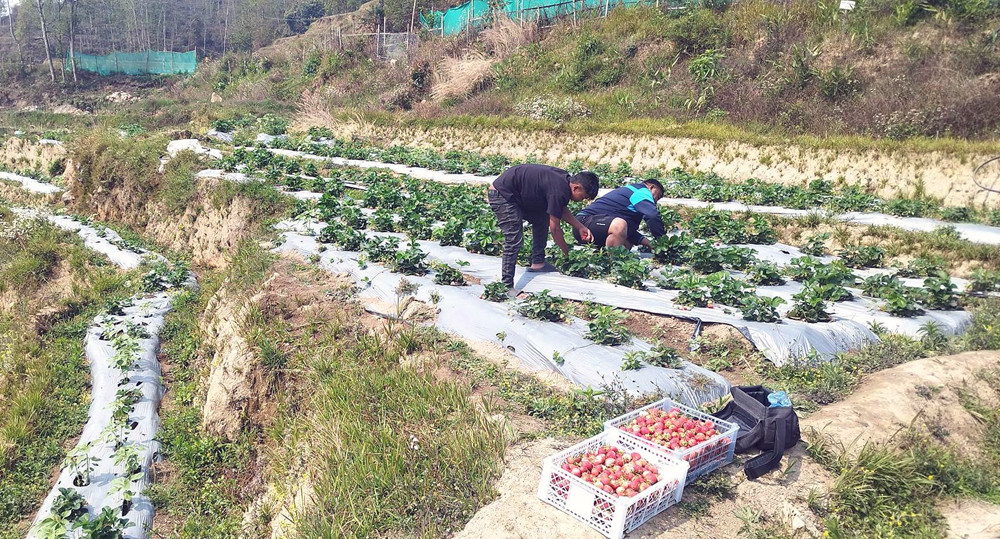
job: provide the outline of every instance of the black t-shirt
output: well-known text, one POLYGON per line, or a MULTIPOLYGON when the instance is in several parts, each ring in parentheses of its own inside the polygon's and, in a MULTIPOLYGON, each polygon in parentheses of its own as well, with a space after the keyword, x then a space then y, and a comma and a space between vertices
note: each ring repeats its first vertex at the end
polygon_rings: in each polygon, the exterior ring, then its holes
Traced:
POLYGON ((567 171, 554 167, 535 164, 523 164, 509 168, 493 182, 494 187, 504 199, 518 206, 527 217, 547 214, 561 218, 571 196, 569 181, 571 176, 567 171))

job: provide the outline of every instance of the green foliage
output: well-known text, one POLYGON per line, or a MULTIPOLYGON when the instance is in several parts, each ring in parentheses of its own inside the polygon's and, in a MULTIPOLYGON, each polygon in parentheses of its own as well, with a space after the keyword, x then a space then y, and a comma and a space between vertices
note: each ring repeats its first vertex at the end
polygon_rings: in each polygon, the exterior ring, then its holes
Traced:
POLYGON ((804 254, 817 257, 825 255, 825 241, 829 239, 831 235, 828 233, 820 233, 809 237, 806 239, 806 243, 799 248, 804 254))
POLYGON ((782 276, 781 269, 775 264, 771 262, 757 262, 748 269, 746 273, 750 283, 761 286, 778 286, 784 284, 785 280, 782 276))
POLYGON ((597 87, 607 87, 615 84, 621 80, 624 72, 624 66, 620 59, 619 52, 613 47, 596 37, 584 36, 579 41, 569 60, 556 77, 560 87, 567 91, 576 92, 597 87))
POLYGON ((446 264, 438 264, 434 266, 434 281, 436 284, 456 286, 464 286, 467 284, 463 275, 462 272, 446 264))
POLYGON ((612 261, 611 274, 611 281, 616 284, 636 289, 645 289, 644 281, 648 276, 649 267, 646 261, 640 259, 624 249, 624 247, 607 248, 608 254, 612 261))
POLYGON ((943 310, 954 310, 960 308, 959 298, 955 291, 957 287, 946 273, 938 275, 929 277, 924 280, 924 293, 920 299, 920 303, 928 309, 943 310))
POLYGON ((387 264, 393 262, 400 245, 400 239, 388 236, 376 236, 365 241, 364 250, 365 255, 369 261, 383 264, 387 264))
POLYGON ((590 320, 588 324, 588 331, 584 336, 598 344, 609 345, 613 346, 626 343, 630 340, 631 334, 625 324, 626 316, 624 312, 611 306, 595 305, 589 309, 590 320))
POLYGON ((290 123, 287 119, 281 118, 271 114, 267 114, 257 119, 257 126, 260 131, 268 135, 275 136, 285 134, 290 123))
POLYGON ((486 284, 483 299, 494 302, 504 302, 510 299, 508 295, 509 287, 503 282, 498 281, 496 282, 486 284))
POLYGON ((638 370, 642 368, 642 360, 646 357, 640 350, 635 352, 629 352, 624 354, 621 366, 621 370, 624 371, 638 370))
POLYGON ((682 368, 682 359, 676 349, 666 346, 661 343, 656 343, 649 351, 644 353, 643 360, 651 365, 664 368, 677 369, 682 368))
POLYGON ((650 245, 654 260, 663 263, 676 265, 680 263, 684 255, 692 243, 691 236, 684 231, 679 234, 662 236, 651 241, 650 245))
POLYGON ((544 290, 540 292, 531 294, 518 307, 518 313, 527 318, 557 322, 565 319, 567 315, 567 301, 560 297, 550 295, 550 290, 544 290))
POLYGON ((411 241, 408 248, 404 250, 397 251, 394 259, 391 263, 391 268, 394 272, 401 273, 405 275, 424 275, 429 270, 426 261, 427 254, 421 250, 415 241, 411 241))
POLYGON ((435 228, 431 236, 443 246, 461 246, 464 238, 465 223, 461 219, 453 218, 446 221, 441 227, 435 228))
POLYGON ((794 301, 792 309, 786 314, 790 318, 814 323, 817 322, 827 322, 831 320, 830 314, 826 310, 826 297, 830 294, 829 290, 833 285, 821 285, 810 282, 805 284, 801 290, 793 296, 794 301))
POLYGON ((741 303, 741 309, 744 320, 773 323, 780 321, 780 316, 776 308, 786 301, 780 297, 763 297, 750 294, 744 296, 741 303))
POLYGON ((847 267, 858 268, 881 267, 885 256, 885 250, 877 246, 866 246, 859 245, 855 246, 847 246, 838 252, 838 256, 847 267))

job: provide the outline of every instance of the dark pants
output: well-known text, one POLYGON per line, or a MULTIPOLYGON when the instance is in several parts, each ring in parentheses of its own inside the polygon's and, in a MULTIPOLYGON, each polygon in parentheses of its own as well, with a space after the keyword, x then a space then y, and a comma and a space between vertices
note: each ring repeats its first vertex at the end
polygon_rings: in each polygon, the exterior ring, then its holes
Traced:
POLYGON ((545 262, 545 249, 548 237, 548 218, 547 214, 525 216, 520 207, 504 199, 496 190, 490 189, 488 199, 491 207, 496 217, 499 227, 505 238, 505 242, 503 250, 501 280, 510 287, 513 288, 516 263, 523 241, 523 223, 526 219, 532 226, 532 241, 531 264, 539 264, 545 262))

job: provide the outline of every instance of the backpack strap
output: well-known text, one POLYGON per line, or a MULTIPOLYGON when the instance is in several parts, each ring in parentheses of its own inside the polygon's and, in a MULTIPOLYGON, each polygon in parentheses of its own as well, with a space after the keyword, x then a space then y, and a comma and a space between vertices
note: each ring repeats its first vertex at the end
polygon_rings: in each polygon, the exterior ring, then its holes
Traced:
POLYGON ((775 430, 775 443, 773 449, 764 452, 746 462, 744 469, 748 479, 755 479, 779 467, 779 465, 784 453, 787 440, 786 437, 786 418, 782 416, 778 416, 761 423, 757 426, 763 429, 765 423, 772 422, 775 430))

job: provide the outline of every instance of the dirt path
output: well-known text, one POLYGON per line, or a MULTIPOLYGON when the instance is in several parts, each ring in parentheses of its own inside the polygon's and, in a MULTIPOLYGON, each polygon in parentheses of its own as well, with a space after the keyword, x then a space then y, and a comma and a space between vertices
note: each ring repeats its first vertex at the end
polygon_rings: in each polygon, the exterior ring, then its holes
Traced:
MULTIPOLYGON (((1000 196, 983 197, 973 183, 973 170, 992 155, 960 155, 944 152, 864 150, 844 151, 805 148, 788 145, 757 146, 750 144, 663 136, 602 134, 586 135, 546 132, 529 132, 489 127, 474 130, 461 128, 423 128, 337 121, 305 116, 297 120, 297 128, 303 129, 323 122, 340 136, 355 136, 374 139, 382 143, 429 147, 441 150, 459 149, 501 154, 515 158, 535 157, 545 162, 565 164, 578 159, 590 164, 627 162, 635 171, 656 167, 666 170, 676 167, 700 171, 712 171, 728 179, 740 181, 755 178, 778 183, 799 185, 820 177, 830 180, 862 185, 885 197, 908 196, 921 192, 943 200, 947 205, 958 206, 985 202, 992 206, 1000 206, 1000 196)), ((1000 183, 1000 165, 992 168, 986 181, 1000 183)))

